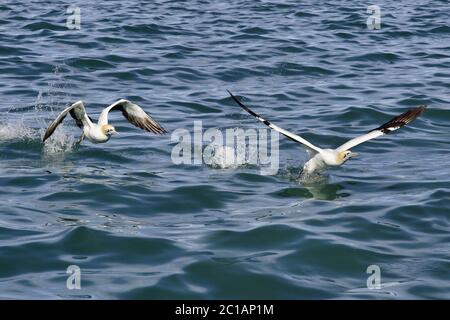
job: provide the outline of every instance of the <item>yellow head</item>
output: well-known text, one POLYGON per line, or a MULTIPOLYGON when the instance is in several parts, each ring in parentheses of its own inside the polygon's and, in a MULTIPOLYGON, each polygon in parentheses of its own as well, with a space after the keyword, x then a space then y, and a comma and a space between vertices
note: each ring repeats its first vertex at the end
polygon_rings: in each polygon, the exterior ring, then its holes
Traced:
POLYGON ((354 153, 349 150, 345 150, 338 153, 336 157, 336 160, 338 164, 342 164, 344 163, 351 158, 356 156, 359 154, 355 153, 354 153))
POLYGON ((112 125, 108 124, 101 126, 101 129, 102 131, 105 135, 110 136, 116 134, 117 134, 117 133, 115 129, 112 125))

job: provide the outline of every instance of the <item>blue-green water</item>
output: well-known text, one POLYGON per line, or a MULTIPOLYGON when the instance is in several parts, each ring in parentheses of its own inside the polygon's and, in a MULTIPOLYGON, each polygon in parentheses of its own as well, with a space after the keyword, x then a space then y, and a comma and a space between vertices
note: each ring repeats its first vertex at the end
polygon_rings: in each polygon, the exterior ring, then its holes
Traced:
POLYGON ((66 26, 68 1, 4 1, 0 3, 0 298, 160 299, 165 298, 210 298, 337 299, 383 298, 396 299, 450 298, 450 169, 449 164, 450 136, 450 34, 448 1, 376 1, 381 9, 381 30, 367 29, 367 1, 130 1, 76 1, 81 10, 81 30, 69 30, 66 26), (261 124, 246 114, 227 96, 226 89, 245 97, 245 102, 280 126, 300 134, 322 147, 333 147, 380 124, 408 108, 425 103, 429 105, 428 111, 408 127, 355 148, 362 155, 339 168, 330 170, 323 180, 305 184, 295 178, 308 156, 302 147, 286 139, 280 139, 280 171, 274 175, 262 175, 257 165, 222 169, 204 165, 176 165, 171 161, 172 137, 150 135, 128 124, 118 112, 110 118, 121 134, 102 146, 84 142, 79 148, 74 145, 80 131, 68 118, 45 147, 40 140, 49 121, 68 104, 82 98, 92 116, 97 117, 101 109, 120 98, 128 98, 144 107, 171 132, 181 127, 192 131, 194 121, 202 120, 204 128, 262 128, 261 124), (76 264, 81 270, 81 290, 67 290, 67 266, 76 264), (366 268, 372 264, 380 267, 382 288, 368 290, 366 268))

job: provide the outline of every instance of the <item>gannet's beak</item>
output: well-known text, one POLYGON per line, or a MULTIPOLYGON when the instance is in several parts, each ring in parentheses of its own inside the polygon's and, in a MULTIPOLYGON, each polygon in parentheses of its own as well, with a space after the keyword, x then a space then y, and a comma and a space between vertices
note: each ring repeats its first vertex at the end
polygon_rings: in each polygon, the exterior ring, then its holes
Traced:
POLYGON ((111 132, 113 135, 117 135, 118 133, 118 132, 114 130, 111 132))
POLYGON ((359 153, 351 152, 350 154, 350 158, 356 157, 359 156, 359 153))

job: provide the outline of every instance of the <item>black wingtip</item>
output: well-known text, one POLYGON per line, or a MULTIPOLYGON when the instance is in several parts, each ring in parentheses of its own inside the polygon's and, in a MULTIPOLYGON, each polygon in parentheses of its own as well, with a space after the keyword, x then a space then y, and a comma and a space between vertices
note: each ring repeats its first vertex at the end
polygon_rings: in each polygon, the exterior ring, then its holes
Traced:
POLYGON ((226 90, 234 101, 240 106, 245 109, 247 109, 239 100, 238 98, 237 100, 237 97, 231 93, 227 88, 226 90))
POLYGON ((259 115, 254 112, 249 108, 245 105, 235 96, 228 90, 227 90, 233 100, 243 109, 253 116, 257 118, 262 118, 259 115))
POLYGON ((233 100, 239 104, 240 105, 241 105, 238 99, 237 98, 230 90, 226 89, 226 90, 233 100))
POLYGON ((242 105, 242 104, 236 96, 227 89, 226 90, 234 101, 236 101, 241 107, 242 105))
POLYGON ((427 106, 425 105, 420 105, 420 106, 410 109, 400 115, 396 117, 395 117, 386 123, 379 127, 374 130, 380 130, 384 133, 387 134, 397 129, 398 128, 408 124, 414 120, 418 117, 426 110, 427 106))

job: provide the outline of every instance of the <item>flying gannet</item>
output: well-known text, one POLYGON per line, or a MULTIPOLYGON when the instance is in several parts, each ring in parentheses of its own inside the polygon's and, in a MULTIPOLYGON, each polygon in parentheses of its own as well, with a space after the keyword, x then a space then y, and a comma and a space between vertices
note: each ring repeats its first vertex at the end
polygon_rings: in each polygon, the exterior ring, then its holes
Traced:
POLYGON ((69 112, 79 128, 82 129, 82 134, 80 138, 79 143, 86 137, 90 141, 94 143, 106 143, 111 137, 111 136, 117 133, 114 127, 108 123, 108 116, 110 111, 121 111, 124 117, 132 124, 149 132, 160 134, 166 133, 166 130, 156 121, 151 117, 138 105, 124 99, 120 99, 106 108, 103 109, 96 124, 87 114, 85 107, 81 100, 76 102, 62 111, 54 121, 48 127, 43 138, 44 143, 53 133, 60 123, 64 120, 69 112))
POLYGON ((426 106, 424 105, 411 109, 394 118, 382 125, 372 130, 365 134, 352 139, 335 149, 323 149, 316 146, 299 136, 281 128, 273 124, 250 109, 237 99, 231 92, 227 90, 234 101, 247 112, 269 127, 275 130, 294 141, 302 144, 306 147, 310 154, 311 158, 305 164, 301 173, 304 174, 310 174, 316 171, 320 171, 325 169, 329 166, 340 166, 353 157, 359 155, 351 151, 350 149, 362 143, 385 134, 388 134, 411 122, 426 110, 426 106))

